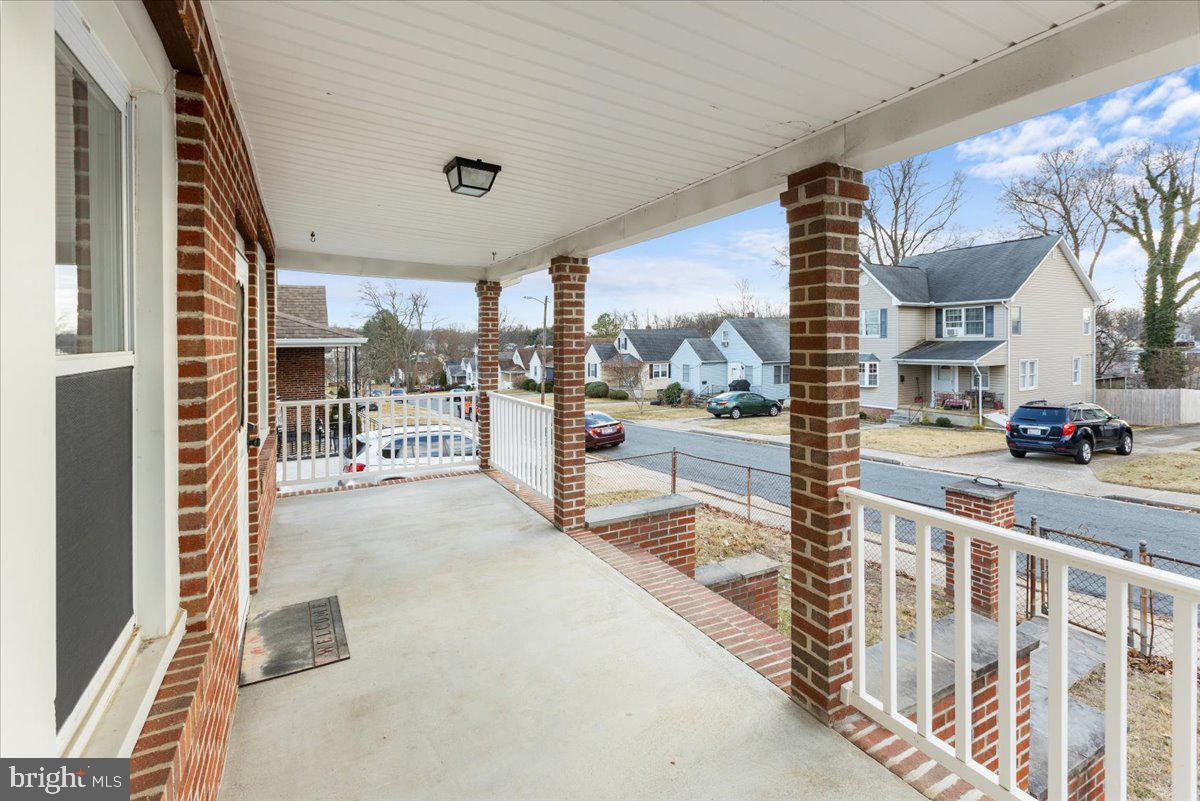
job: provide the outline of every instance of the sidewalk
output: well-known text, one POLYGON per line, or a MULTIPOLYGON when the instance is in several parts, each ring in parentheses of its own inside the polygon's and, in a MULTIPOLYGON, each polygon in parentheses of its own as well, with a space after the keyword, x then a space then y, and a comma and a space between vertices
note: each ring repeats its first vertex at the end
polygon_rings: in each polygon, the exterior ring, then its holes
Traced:
MULTIPOLYGON (((1110 460, 1124 458, 1109 452, 1097 453, 1089 466, 1081 467, 1068 458, 1033 454, 1019 461, 1003 450, 952 457, 925 457, 867 448, 861 448, 862 459, 915 468, 972 476, 986 475, 1010 484, 1051 490, 1079 495, 1166 506, 1200 512, 1200 497, 1190 493, 1151 489, 1100 481, 1094 471, 1109 466, 1110 460)), ((762 444, 788 446, 789 436, 715 430, 702 420, 653 421, 639 420, 640 424, 671 430, 737 439, 762 444)), ((1151 437, 1149 431, 1142 434, 1138 455, 1182 450, 1179 438, 1184 432, 1158 433, 1151 437)))

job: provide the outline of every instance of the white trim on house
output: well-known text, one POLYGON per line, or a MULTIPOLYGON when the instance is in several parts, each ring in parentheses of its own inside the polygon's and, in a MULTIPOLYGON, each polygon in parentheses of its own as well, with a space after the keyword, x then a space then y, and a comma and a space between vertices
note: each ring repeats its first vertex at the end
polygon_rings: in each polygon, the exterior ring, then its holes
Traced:
POLYGON ((1019 391, 1029 391, 1038 389, 1039 377, 1039 359, 1021 359, 1018 363, 1018 383, 1019 391), (1025 365, 1031 364, 1033 369, 1029 372, 1029 376, 1032 380, 1031 384, 1026 382, 1026 372, 1025 365))
POLYGON ((282 339, 276 341, 276 348, 320 348, 343 347, 356 347, 367 343, 367 337, 344 337, 346 338, 282 339))

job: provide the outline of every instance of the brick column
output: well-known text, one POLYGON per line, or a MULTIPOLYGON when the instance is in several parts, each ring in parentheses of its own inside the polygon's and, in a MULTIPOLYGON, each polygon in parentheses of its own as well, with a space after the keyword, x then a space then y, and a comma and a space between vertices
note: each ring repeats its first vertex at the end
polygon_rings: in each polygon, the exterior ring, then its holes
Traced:
POLYGON ((859 485, 858 377, 857 373, 859 292, 858 222, 868 193, 860 170, 825 162, 789 176, 787 189, 779 198, 788 215, 790 263, 789 274, 791 399, 791 587, 792 693, 795 700, 826 723, 844 712, 838 693, 850 676, 850 514, 837 497, 839 487, 859 485))
MULTIPOLYGON (((945 506, 949 513, 1006 528, 1012 528, 1015 522, 1014 499, 1017 490, 1003 487, 982 485, 969 480, 964 480, 945 487, 945 506)), ((998 619, 999 602, 998 567, 998 548, 994 545, 972 539, 971 558, 971 603, 973 612, 994 619, 998 619)), ((953 598, 955 583, 954 552, 954 533, 947 531, 943 548, 946 558, 946 592, 948 597, 953 598)))
POLYGON ((553 343, 555 368, 553 398, 554 419, 553 438, 553 470, 554 474, 553 505, 554 523, 560 530, 571 532, 585 526, 585 463, 583 416, 585 403, 584 390, 584 359, 585 323, 584 318, 585 284, 589 269, 586 257, 557 256, 551 260, 550 273, 553 285, 553 343))
POLYGON ((478 326, 477 387, 479 395, 476 407, 476 439, 479 452, 480 468, 485 470, 490 467, 490 399, 487 393, 498 389, 499 305, 501 286, 498 282, 481 280, 475 285, 478 299, 478 326))

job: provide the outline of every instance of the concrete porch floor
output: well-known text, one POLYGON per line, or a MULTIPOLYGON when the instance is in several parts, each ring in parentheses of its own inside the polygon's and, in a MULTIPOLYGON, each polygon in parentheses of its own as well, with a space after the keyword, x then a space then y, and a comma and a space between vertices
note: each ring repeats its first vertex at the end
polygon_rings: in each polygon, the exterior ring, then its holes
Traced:
POLYGON ((263 585, 252 603, 252 612, 337 593, 352 654, 348 661, 246 687, 239 693, 220 799, 675 799, 920 799, 919 794, 836 733, 818 724, 773 685, 483 475, 286 499, 278 501, 263 585))

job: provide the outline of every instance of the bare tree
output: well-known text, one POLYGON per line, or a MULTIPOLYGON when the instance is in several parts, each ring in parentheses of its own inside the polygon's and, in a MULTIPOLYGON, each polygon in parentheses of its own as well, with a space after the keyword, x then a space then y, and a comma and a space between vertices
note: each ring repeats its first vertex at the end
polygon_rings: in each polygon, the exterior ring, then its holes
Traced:
POLYGON ((406 386, 410 390, 416 385, 416 362, 427 347, 430 329, 437 326, 437 320, 431 316, 428 295, 422 290, 404 293, 394 281, 381 282, 365 281, 360 285, 360 297, 372 312, 371 319, 379 320, 390 350, 393 364, 403 370, 406 386))
POLYGON ((1093 276, 1097 261, 1113 228, 1113 203, 1116 184, 1117 159, 1095 162, 1081 148, 1057 148, 1039 156, 1036 170, 1032 176, 1011 180, 1001 194, 1000 205, 1018 218, 1022 235, 1062 234, 1075 256, 1080 259, 1090 252, 1087 268, 1089 279, 1093 276))
POLYGON ((1118 193, 1114 202, 1114 225, 1136 240, 1146 254, 1147 266, 1143 282, 1143 306, 1145 341, 1143 368, 1152 387, 1175 386, 1174 375, 1183 376, 1183 356, 1174 348, 1175 330, 1180 313, 1200 290, 1200 269, 1184 273, 1185 265, 1200 240, 1200 206, 1197 202, 1197 160, 1200 143, 1200 139, 1186 148, 1169 145, 1154 145, 1141 148, 1132 155, 1139 169, 1139 175, 1118 193), (1149 368, 1152 361, 1155 367, 1153 374, 1149 368))
POLYGON ((1111 308, 1111 301, 1098 306, 1096 312, 1096 377, 1107 376, 1115 367, 1128 359, 1131 347, 1136 343, 1141 334, 1141 314, 1136 308, 1111 308))
POLYGON ((860 234, 860 252, 864 259, 877 264, 898 265, 911 255, 972 245, 975 239, 951 225, 962 204, 965 176, 957 172, 945 183, 932 185, 926 176, 930 165, 927 155, 894 163, 868 174, 866 180, 870 193, 864 207, 865 224, 860 234))
POLYGON ((606 371, 611 377, 616 386, 628 393, 637 405, 639 412, 642 411, 645 398, 643 382, 643 374, 646 368, 644 362, 625 354, 617 354, 605 363, 606 371))
POLYGON ((739 295, 734 300, 727 302, 717 301, 717 313, 724 317, 779 317, 787 315, 787 308, 782 304, 774 303, 756 294, 749 279, 738 279, 734 286, 739 295))

